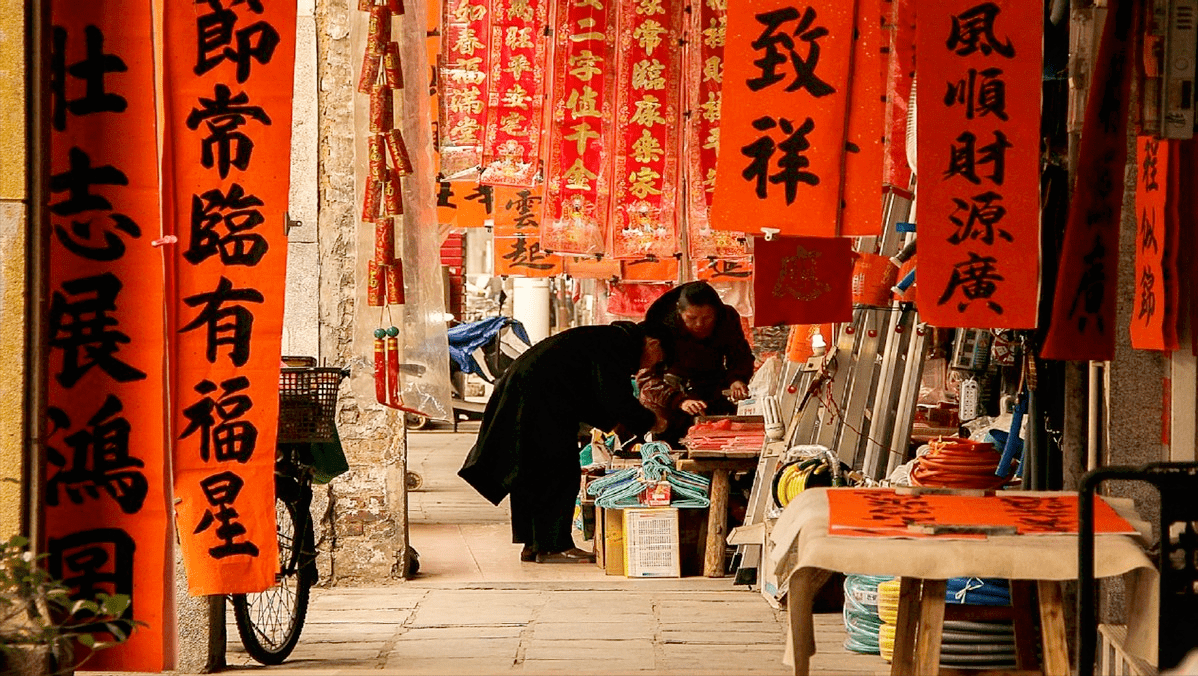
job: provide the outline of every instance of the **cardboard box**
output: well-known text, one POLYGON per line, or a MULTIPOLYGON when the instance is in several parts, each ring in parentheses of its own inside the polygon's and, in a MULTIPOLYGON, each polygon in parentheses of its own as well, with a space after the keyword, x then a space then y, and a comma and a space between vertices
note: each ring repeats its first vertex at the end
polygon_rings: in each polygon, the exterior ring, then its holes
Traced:
POLYGON ((679 540, 679 516, 677 508, 667 507, 652 508, 631 508, 623 510, 624 572, 627 577, 634 578, 657 577, 681 577, 681 568, 679 540))

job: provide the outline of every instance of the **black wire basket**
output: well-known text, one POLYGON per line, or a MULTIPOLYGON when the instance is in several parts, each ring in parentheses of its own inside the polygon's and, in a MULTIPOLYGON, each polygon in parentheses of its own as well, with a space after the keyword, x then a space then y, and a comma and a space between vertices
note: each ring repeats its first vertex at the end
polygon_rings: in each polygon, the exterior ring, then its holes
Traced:
POLYGON ((285 367, 280 370, 279 389, 280 397, 278 439, 279 443, 313 443, 332 442, 335 438, 336 399, 343 372, 339 367, 307 367, 301 368, 285 367))

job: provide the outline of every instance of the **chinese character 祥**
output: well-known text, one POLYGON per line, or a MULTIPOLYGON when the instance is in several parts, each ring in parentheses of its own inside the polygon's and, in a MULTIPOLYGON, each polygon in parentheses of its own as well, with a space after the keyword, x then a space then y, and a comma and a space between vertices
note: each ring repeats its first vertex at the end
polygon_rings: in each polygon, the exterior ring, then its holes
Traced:
POLYGON ((54 376, 61 385, 71 389, 92 367, 98 367, 117 382, 127 382, 145 379, 147 374, 114 357, 122 344, 131 343, 130 337, 114 328, 120 323, 109 314, 116 311, 116 299, 123 285, 113 273, 103 273, 99 275, 62 282, 61 291, 53 291, 49 312, 49 344, 52 349, 61 349, 63 353, 62 369, 54 376))
MULTIPOLYGON (((52 506, 59 505, 61 492, 74 504, 83 504, 85 497, 99 499, 101 489, 114 499, 124 514, 136 514, 142 507, 148 491, 148 483, 142 471, 144 461, 130 456, 129 441, 130 425, 127 419, 118 415, 123 409, 123 403, 115 396, 109 393, 100 408, 87 422, 87 426, 62 439, 71 450, 65 451, 47 443, 47 460, 50 465, 59 468, 46 482, 46 503, 52 506)), ((51 406, 47 411, 47 416, 53 424, 52 437, 59 430, 68 430, 72 423, 64 410, 51 406)))
POLYGON ((213 448, 217 462, 234 461, 244 464, 251 458, 256 447, 257 429, 252 422, 240 419, 253 407, 253 400, 243 392, 249 388, 250 382, 246 376, 239 376, 221 382, 219 399, 210 396, 218 387, 206 378, 193 388, 204 397, 184 409, 183 414, 190 421, 178 438, 184 439, 200 431, 200 459, 206 462, 210 460, 213 448))
POLYGON ((964 312, 973 300, 984 299, 988 308, 997 314, 1003 314, 1003 308, 991 299, 998 288, 996 282, 1005 280, 997 273, 995 264, 998 260, 993 257, 983 256, 971 251, 968 260, 955 264, 948 283, 942 295, 936 302, 940 305, 945 305, 959 289, 965 300, 957 304, 958 311, 964 312))
POLYGON ((997 77, 1004 72, 997 68, 990 68, 979 71, 971 68, 960 81, 947 83, 947 89, 944 99, 945 106, 965 105, 965 119, 974 119, 975 115, 979 117, 991 114, 1003 121, 1008 121, 1009 117, 1005 109, 1005 81, 997 77))
POLYGON ((976 164, 990 164, 993 170, 987 177, 997 185, 1002 185, 1005 177, 1005 150, 1013 146, 1002 132, 994 131, 995 142, 975 149, 976 137, 972 132, 964 132, 955 139, 962 145, 951 145, 950 150, 950 163, 944 174, 945 179, 958 175, 975 184, 979 184, 981 180, 976 173, 976 164))
POLYGON ((1011 59, 1016 53, 1008 37, 1004 43, 1000 43, 994 33, 994 22, 1001 9, 994 3, 984 2, 952 17, 951 33, 946 42, 946 47, 960 56, 966 56, 979 50, 984 56, 988 56, 993 52, 1011 59))
POLYGON ((136 544, 129 534, 119 528, 99 528, 74 533, 58 538, 52 537, 48 539, 48 552, 47 567, 50 574, 64 583, 76 598, 95 598, 97 593, 118 594, 127 596, 131 599, 122 616, 129 619, 137 616, 133 613, 137 602, 133 592, 134 568, 136 544))
POLYGON ((265 220, 257 208, 263 206, 262 200, 253 195, 247 195, 239 184, 233 183, 226 194, 215 188, 200 195, 193 195, 191 215, 190 241, 188 248, 182 255, 192 264, 198 264, 216 254, 225 265, 257 265, 269 248, 265 237, 252 231, 265 220))
POLYGON ((999 237, 1009 242, 1013 240, 1012 235, 1004 229, 996 227, 1008 211, 1000 204, 994 203, 1002 199, 1001 195, 989 191, 972 197, 970 202, 955 197, 951 199, 956 207, 948 219, 957 226, 957 231, 947 239, 950 243, 958 244, 969 239, 976 239, 988 245, 993 244, 996 231, 999 237), (964 220, 957 214, 962 211, 968 212, 964 220))
POLYGON ((213 98, 200 98, 200 108, 193 108, 186 120, 187 127, 195 131, 201 122, 205 123, 210 135, 203 140, 201 158, 202 165, 207 168, 217 167, 221 178, 227 177, 230 165, 242 171, 248 169, 254 144, 251 138, 238 130, 252 119, 266 126, 271 125, 271 119, 261 107, 247 105, 250 97, 244 92, 232 95, 227 85, 216 83, 213 98))
POLYGON ((809 117, 796 129, 790 120, 783 118, 776 120, 772 117, 764 116, 752 122, 754 128, 763 132, 778 128, 789 136, 780 143, 776 143, 770 136, 764 135, 752 143, 741 148, 741 153, 754 160, 741 173, 745 180, 756 181, 755 194, 763 200, 768 196, 767 183, 785 183, 786 204, 792 204, 796 196, 797 184, 819 185, 819 176, 804 170, 811 162, 801 154, 811 146, 805 136, 814 129, 814 121, 809 117), (783 150, 783 156, 776 162, 780 170, 774 174, 769 174, 771 160, 777 149, 783 150))
POLYGON ((51 121, 53 128, 59 131, 65 130, 67 111, 76 116, 102 112, 124 112, 127 107, 126 98, 106 90, 105 77, 108 73, 122 73, 128 70, 123 60, 116 55, 103 53, 104 35, 95 25, 88 25, 84 30, 86 53, 85 59, 67 66, 66 57, 67 31, 57 25, 52 28, 51 42, 49 86, 52 102, 51 121), (67 74, 85 82, 84 97, 67 99, 67 74))
POLYGON ((765 26, 763 32, 750 46, 755 50, 765 52, 763 56, 753 62, 761 71, 761 76, 745 81, 751 90, 756 91, 782 81, 787 76, 777 71, 778 67, 790 60, 794 73, 794 79, 786 86, 785 91, 792 92, 805 89, 813 96, 818 98, 835 92, 835 88, 819 78, 815 73, 820 53, 818 39, 829 33, 825 27, 812 27, 816 17, 815 9, 808 7, 801 17, 795 7, 785 7, 756 15, 756 20, 765 26), (803 58, 795 50, 796 44, 792 35, 807 43, 807 57, 803 58), (799 19, 797 27, 793 31, 777 32, 784 24, 799 19), (786 51, 785 56, 779 47, 786 51))
MULTIPOLYGON (((239 17, 232 9, 224 8, 219 0, 200 0, 194 4, 207 4, 210 11, 204 14, 198 14, 196 19, 197 35, 197 57, 194 74, 202 75, 212 70, 226 59, 236 64, 236 79, 238 83, 246 83, 250 74, 250 61, 254 60, 263 65, 269 63, 280 40, 277 30, 266 21, 257 21, 234 31, 239 17)), ((251 10, 259 14, 263 12, 262 4, 256 0, 247 4, 251 10)))
POLYGON ((530 244, 527 243, 527 238, 523 236, 513 237, 510 250, 501 257, 509 261, 512 268, 520 267, 538 270, 547 270, 553 267, 552 263, 544 262, 549 256, 541 250, 540 241, 535 241, 530 244))
POLYGON ((231 345, 230 356, 233 365, 242 366, 249 360, 254 314, 239 302, 262 303, 265 299, 260 292, 252 288, 234 289, 231 281, 222 275, 214 291, 184 298, 184 303, 190 307, 203 307, 193 320, 179 330, 184 333, 206 325, 207 341, 206 356, 209 363, 215 363, 218 345, 231 345), (228 302, 232 307, 223 307, 228 302))
POLYGON ((207 477, 200 482, 201 488, 211 508, 206 511, 194 530, 193 535, 206 531, 215 524, 219 524, 215 531, 216 536, 224 543, 208 550, 213 557, 219 559, 234 555, 258 556, 259 548, 250 541, 235 541, 247 533, 247 528, 236 520, 240 515, 233 505, 244 485, 244 480, 232 472, 226 471, 207 477))

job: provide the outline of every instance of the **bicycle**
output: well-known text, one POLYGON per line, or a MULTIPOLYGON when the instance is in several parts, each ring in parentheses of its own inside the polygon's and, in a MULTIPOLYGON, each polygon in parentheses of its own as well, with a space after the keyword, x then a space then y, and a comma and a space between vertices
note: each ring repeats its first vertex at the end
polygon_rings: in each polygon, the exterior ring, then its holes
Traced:
POLYGON ((315 367, 315 359, 283 357, 288 366, 281 370, 279 425, 275 470, 277 536, 279 548, 279 569, 274 586, 262 592, 231 596, 239 636, 248 654, 263 665, 277 665, 287 659, 297 645, 306 617, 311 588, 318 579, 314 530, 310 512, 313 475, 311 445, 336 440, 335 421, 336 396, 340 380, 348 375, 348 369, 315 367))

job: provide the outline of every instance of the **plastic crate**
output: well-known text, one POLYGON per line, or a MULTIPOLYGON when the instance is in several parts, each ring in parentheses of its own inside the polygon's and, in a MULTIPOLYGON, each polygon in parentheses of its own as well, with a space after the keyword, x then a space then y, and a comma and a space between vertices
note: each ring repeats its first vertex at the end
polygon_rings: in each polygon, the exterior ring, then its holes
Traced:
POLYGON ((278 441, 282 443, 332 442, 335 437, 336 400, 342 373, 341 369, 330 367, 312 367, 308 368, 281 368, 279 383, 279 418, 278 441))

